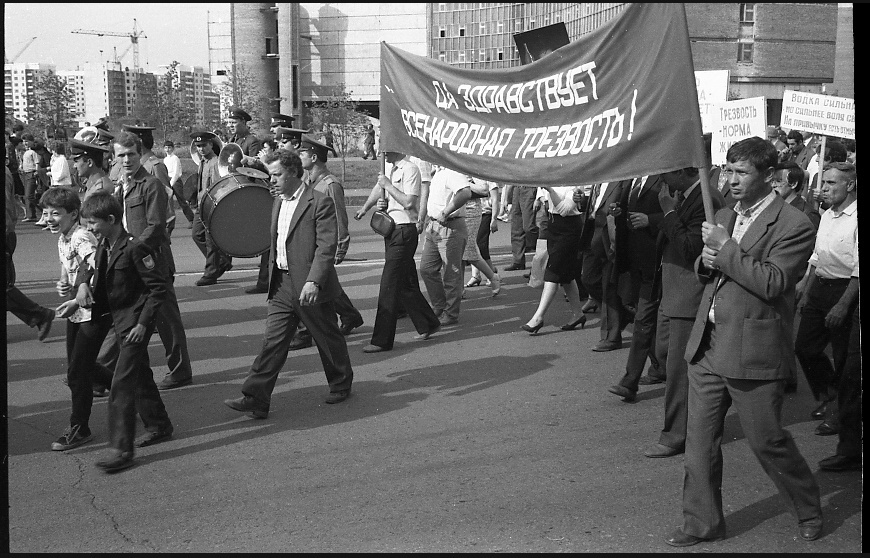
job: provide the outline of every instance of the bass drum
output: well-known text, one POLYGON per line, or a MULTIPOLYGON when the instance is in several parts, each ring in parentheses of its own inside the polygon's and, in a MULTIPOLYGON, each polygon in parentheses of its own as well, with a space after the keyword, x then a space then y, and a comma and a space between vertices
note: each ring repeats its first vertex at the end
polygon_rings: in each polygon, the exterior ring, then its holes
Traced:
POLYGON ((203 223, 217 247, 230 256, 243 258, 260 256, 270 249, 270 229, 273 200, 268 183, 264 180, 247 176, 243 174, 230 174, 213 185, 202 199, 200 211, 203 223))

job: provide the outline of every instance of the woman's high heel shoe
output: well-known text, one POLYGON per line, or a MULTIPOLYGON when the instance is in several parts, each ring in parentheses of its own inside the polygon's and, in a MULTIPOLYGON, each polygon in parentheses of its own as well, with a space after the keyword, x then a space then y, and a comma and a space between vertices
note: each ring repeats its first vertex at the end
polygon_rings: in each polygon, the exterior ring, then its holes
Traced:
POLYGON ((543 327, 544 324, 542 320, 542 322, 538 324, 539 325, 533 327, 526 324, 522 325, 521 329, 527 332, 531 335, 533 335, 537 334, 539 330, 543 327))
POLYGON ((570 323, 561 326, 561 330, 568 331, 576 329, 578 326, 582 329, 584 328, 586 321, 586 316, 582 315, 581 317, 574 321, 570 323))
POLYGON ((481 284, 481 278, 479 277, 474 276, 469 279, 469 280, 465 285, 466 288, 470 288, 478 286, 481 284))

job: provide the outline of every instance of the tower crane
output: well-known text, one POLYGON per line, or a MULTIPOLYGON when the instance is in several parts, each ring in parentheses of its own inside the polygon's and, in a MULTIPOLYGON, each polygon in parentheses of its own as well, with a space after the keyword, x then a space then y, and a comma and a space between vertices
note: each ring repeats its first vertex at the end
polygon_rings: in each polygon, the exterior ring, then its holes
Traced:
POLYGON ((134 58, 133 63, 134 73, 138 74, 139 68, 139 38, 147 38, 143 30, 137 30, 137 22, 134 18, 133 32, 125 32, 101 31, 77 29, 71 31, 72 33, 102 36, 129 37, 131 41, 131 45, 133 49, 133 54, 134 58))
POLYGON ((35 36, 30 38, 26 43, 12 58, 8 58, 4 56, 4 62, 10 64, 14 64, 15 62, 33 42, 37 37, 35 36))

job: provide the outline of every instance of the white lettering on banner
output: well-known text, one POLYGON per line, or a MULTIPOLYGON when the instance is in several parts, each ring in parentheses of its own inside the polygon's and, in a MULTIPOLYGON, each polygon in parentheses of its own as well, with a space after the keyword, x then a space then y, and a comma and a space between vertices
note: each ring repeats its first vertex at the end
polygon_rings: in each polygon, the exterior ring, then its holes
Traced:
MULTIPOLYGON (((596 62, 587 62, 570 70, 531 81, 506 85, 479 85, 461 84, 456 87, 456 95, 462 98, 464 109, 481 113, 502 113, 515 114, 558 109, 564 107, 578 106, 589 102, 589 95, 580 94, 587 86, 582 76, 588 76, 592 99, 598 100, 597 83, 594 72, 596 62)), ((436 106, 440 109, 460 108, 455 98, 445 83, 434 81, 436 97, 436 106)))
POLYGON ((497 128, 476 124, 460 123, 401 109, 402 120, 409 136, 420 140, 430 145, 440 148, 448 148, 452 151, 463 154, 470 154, 494 157, 502 157, 516 130, 512 128, 497 128))

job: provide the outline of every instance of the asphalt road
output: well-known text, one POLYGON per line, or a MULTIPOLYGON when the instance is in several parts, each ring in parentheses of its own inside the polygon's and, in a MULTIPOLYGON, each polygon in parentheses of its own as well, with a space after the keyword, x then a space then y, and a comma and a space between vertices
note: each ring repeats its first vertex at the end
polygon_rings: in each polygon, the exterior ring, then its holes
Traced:
MULTIPOLYGON (((176 287, 188 338, 196 383, 162 395, 176 430, 173 440, 138 451, 136 467, 105 476, 92 465, 106 450, 106 400, 95 400, 91 422, 95 440, 65 454, 48 449, 68 424, 69 391, 60 381, 65 373, 64 325, 57 320, 46 343, 37 342, 35 332, 7 313, 7 358, 9 545, 12 552, 677 552, 662 541, 681 521, 683 458, 645 459, 643 450, 657 440, 663 419, 663 385, 642 387, 637 402, 628 405, 606 391, 622 374, 628 349, 601 354, 590 351, 599 338, 597 314, 580 330, 565 333, 557 328, 570 317, 565 303, 557 296, 539 336, 532 337, 518 329, 534 312, 540 292, 525 285, 521 272, 504 273, 503 294, 491 299, 487 287, 469 289, 458 326, 444 329, 428 341, 415 341, 411 322, 402 319, 392 353, 362 354, 370 338, 383 255, 383 241, 368 229, 367 220, 353 223, 349 260, 338 267, 342 284, 366 320, 348 339, 355 375, 352 397, 340 405, 323 404, 328 390, 315 347, 291 353, 277 384, 268 420, 255 421, 224 407, 222 400, 240 395, 240 386, 259 349, 264 328, 265 295, 246 295, 242 288, 254 283, 258 259, 240 259, 216 286, 196 287, 203 260, 184 227, 172 234, 178 273, 176 287)), ((823 538, 810 544, 798 539, 795 521, 746 444, 736 416, 726 418, 723 492, 728 539, 689 548, 681 552, 860 552, 862 548, 862 474, 818 472, 817 461, 834 453, 836 437, 816 437, 809 412, 815 406, 802 377, 798 393, 786 396, 782 418, 819 479, 826 522, 823 538)), ((21 223, 16 260, 20 288, 39 303, 54 307, 58 266, 55 236, 21 223)), ((492 240, 496 266, 509 265, 509 226, 503 224, 492 240)), ((157 335, 151 340, 151 363, 157 380, 167 371, 157 335)))

